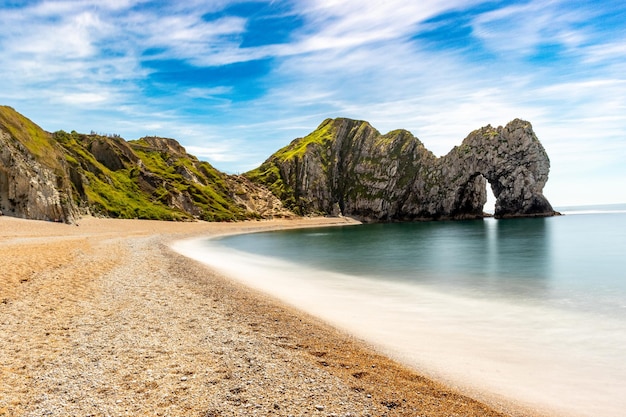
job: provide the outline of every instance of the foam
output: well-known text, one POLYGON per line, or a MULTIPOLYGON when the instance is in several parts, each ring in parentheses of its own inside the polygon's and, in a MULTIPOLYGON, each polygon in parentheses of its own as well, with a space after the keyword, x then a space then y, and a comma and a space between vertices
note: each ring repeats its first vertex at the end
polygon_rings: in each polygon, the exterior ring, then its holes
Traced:
POLYGON ((622 214, 626 213, 626 210, 608 210, 594 209, 590 209, 588 210, 564 210, 560 212, 564 215, 579 215, 600 214, 622 214))
POLYGON ((285 302, 319 317, 340 328, 379 347, 387 354, 427 374, 472 393, 480 399, 504 399, 533 408, 570 416, 622 416, 626 403, 623 393, 626 370, 626 323, 617 319, 559 310, 545 305, 513 305, 502 301, 453 296, 411 283, 390 282, 306 268, 284 261, 236 251, 204 238, 175 242, 173 249, 251 287, 273 295, 285 302))

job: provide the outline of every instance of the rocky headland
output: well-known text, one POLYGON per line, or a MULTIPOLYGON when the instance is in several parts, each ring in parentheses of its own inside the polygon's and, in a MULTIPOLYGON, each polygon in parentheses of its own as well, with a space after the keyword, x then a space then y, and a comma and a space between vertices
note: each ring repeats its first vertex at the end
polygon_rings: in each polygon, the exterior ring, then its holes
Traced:
POLYGON ((0 212, 22 218, 73 223, 79 215, 88 214, 105 217, 169 220, 184 220, 229 221, 255 218, 288 217, 293 216, 267 188, 253 183, 244 177, 222 173, 209 164, 191 155, 173 138, 145 137, 137 140, 127 141, 116 135, 83 134, 72 131, 47 132, 10 107, 0 106, 0 212))
POLYGON ((549 171, 549 158, 533 131, 530 123, 517 119, 502 127, 484 127, 473 132, 459 146, 455 147, 445 156, 438 158, 407 130, 396 130, 383 135, 367 122, 340 118, 326 120, 308 136, 294 140, 291 144, 275 153, 258 168, 247 174, 250 179, 266 185, 291 209, 300 214, 340 214, 366 221, 400 221, 479 218, 484 216, 483 207, 487 199, 486 184, 489 183, 496 198, 495 217, 553 216, 555 212, 542 193, 549 171))
POLYGON ((50 134, 10 107, 0 106, 0 212, 22 218, 70 222, 84 214, 118 218, 225 221, 259 218, 292 217, 299 215, 342 215, 375 222, 482 218, 489 183, 496 198, 495 217, 550 216, 556 214, 542 192, 549 173, 549 158, 528 122, 517 119, 502 127, 487 126, 473 132, 446 155, 438 158, 407 130, 395 130, 383 135, 367 122, 342 118, 325 120, 315 131, 277 151, 258 168, 243 175, 228 175, 190 154, 175 139, 150 137, 127 141, 117 135, 85 134, 61 131, 50 134))

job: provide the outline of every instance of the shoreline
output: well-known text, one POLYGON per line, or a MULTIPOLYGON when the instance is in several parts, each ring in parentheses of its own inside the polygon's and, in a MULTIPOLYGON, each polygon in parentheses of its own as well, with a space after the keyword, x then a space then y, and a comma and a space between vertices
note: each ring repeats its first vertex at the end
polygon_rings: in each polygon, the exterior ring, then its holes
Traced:
POLYGON ((499 411, 429 379, 387 357, 364 342, 270 296, 247 287, 173 251, 169 247, 172 242, 195 237, 338 224, 337 219, 311 219, 262 221, 225 224, 213 223, 170 223, 141 220, 85 219, 74 226, 0 217, 0 268, 5 272, 0 308, 0 415, 64 415, 74 413, 100 415, 249 415, 256 412, 266 415, 423 415, 506 416, 529 415, 528 410, 517 409, 511 404, 493 404, 499 411))
MULTIPOLYGON (((425 290, 419 290, 396 283, 381 284, 378 280, 301 267, 288 261, 245 253, 211 244, 210 241, 221 236, 195 238, 174 242, 172 249, 217 271, 221 274, 249 288, 272 297, 306 314, 310 315, 359 340, 364 344, 422 376, 438 382, 506 413, 528 416, 546 416, 585 415, 549 406, 550 402, 541 404, 531 399, 520 396, 516 389, 501 389, 497 379, 478 380, 474 372, 468 372, 466 361, 472 356, 472 352, 479 356, 485 355, 485 351, 471 347, 472 339, 467 335, 463 338, 450 332, 449 339, 441 340, 442 317, 451 315, 445 310, 452 300, 459 302, 456 298, 425 290), (401 307, 384 300, 389 296, 406 293, 415 303, 441 304, 434 324, 422 319, 418 326, 403 317, 388 316, 385 312, 401 307), (448 347, 457 343, 465 347, 466 354, 456 357, 435 352, 455 352, 448 347), (425 341, 429 349, 416 348, 415 342, 423 346, 425 341), (417 330, 419 341, 408 335, 417 330)), ((502 371, 488 363, 479 361, 473 367, 490 369, 494 374, 502 371)), ((534 382, 512 371, 522 385, 534 382)), ((442 331, 455 332, 449 325, 442 331)), ((496 347, 494 354, 501 354, 496 347)), ((461 324, 466 319, 459 317, 461 324)), ((424 314, 428 311, 420 308, 424 314)))

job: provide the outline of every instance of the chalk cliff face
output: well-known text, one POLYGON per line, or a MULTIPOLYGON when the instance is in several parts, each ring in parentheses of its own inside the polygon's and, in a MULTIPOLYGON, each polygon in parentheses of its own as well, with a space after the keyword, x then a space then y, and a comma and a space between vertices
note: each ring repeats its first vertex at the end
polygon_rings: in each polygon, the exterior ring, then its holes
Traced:
POLYGON ((549 159, 528 122, 516 119, 504 127, 495 128, 488 126, 471 133, 461 144, 444 157, 438 158, 408 131, 398 130, 382 135, 367 122, 347 119, 328 119, 306 137, 297 139, 273 155, 258 168, 248 173, 247 177, 266 185, 290 207, 298 213, 342 214, 368 221, 387 221, 483 218, 483 207, 486 201, 486 182, 490 183, 496 199, 496 217, 550 216, 556 214, 542 193, 549 171, 549 159))

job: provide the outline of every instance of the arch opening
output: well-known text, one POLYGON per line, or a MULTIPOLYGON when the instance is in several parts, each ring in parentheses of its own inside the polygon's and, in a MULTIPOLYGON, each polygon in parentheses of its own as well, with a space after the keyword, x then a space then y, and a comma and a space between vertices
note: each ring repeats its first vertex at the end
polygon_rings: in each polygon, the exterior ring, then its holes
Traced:
POLYGON ((454 207, 450 214, 451 218, 462 219, 474 219, 483 217, 483 209, 486 199, 486 178, 479 172, 475 172, 467 177, 457 184, 454 203, 454 207))
POLYGON ((486 202, 483 207, 483 211, 491 215, 494 215, 495 213, 496 198, 493 192, 491 185, 491 183, 487 180, 485 185, 486 189, 486 202))
POLYGON ((452 217, 460 219, 480 218, 488 216, 495 216, 496 209, 497 198, 493 188, 498 186, 497 179, 495 185, 484 175, 480 172, 475 172, 464 180, 459 182, 455 198, 455 208, 451 213, 452 217))

